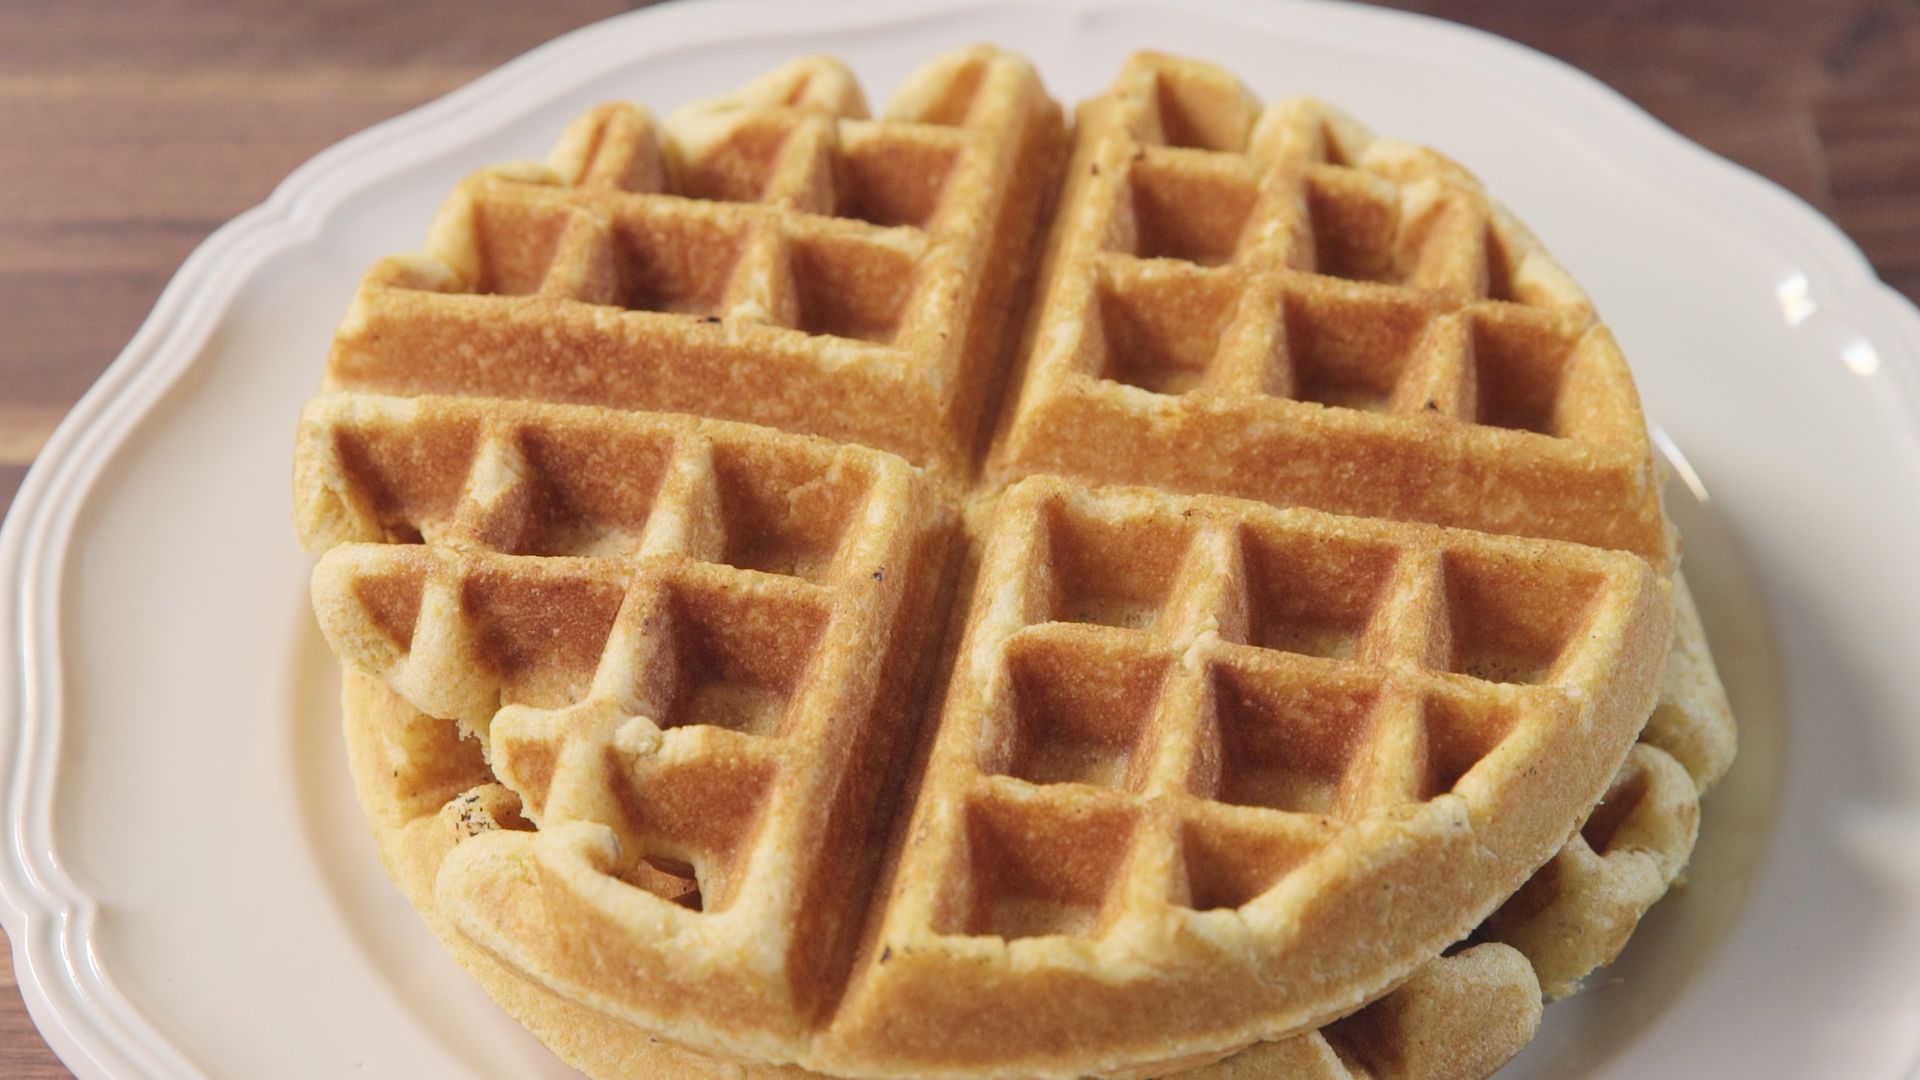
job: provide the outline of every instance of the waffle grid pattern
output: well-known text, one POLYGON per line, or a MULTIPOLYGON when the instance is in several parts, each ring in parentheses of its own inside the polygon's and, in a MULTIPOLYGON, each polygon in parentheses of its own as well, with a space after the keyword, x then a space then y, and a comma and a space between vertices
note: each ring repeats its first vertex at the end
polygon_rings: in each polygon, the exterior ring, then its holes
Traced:
POLYGON ((729 964, 743 948, 790 948, 793 963, 747 988, 793 1029, 851 931, 865 881, 856 844, 891 733, 866 718, 899 704, 882 672, 901 605, 938 560, 926 545, 941 521, 915 471, 891 455, 797 438, 774 448, 736 425, 560 406, 335 396, 316 399, 303 420, 303 469, 348 483, 314 491, 325 553, 315 574, 315 602, 334 647, 433 714, 457 719, 480 740, 493 771, 514 796, 509 809, 540 829, 478 838, 449 861, 513 846, 518 857, 539 846, 553 863, 554 885, 596 916, 707 942, 713 971, 690 959, 659 987, 687 998, 743 979, 729 964), (635 887, 609 894, 594 879, 615 878, 635 887))
POLYGON ((997 456, 1002 476, 1061 470, 1101 482, 1140 483, 1623 548, 1664 561, 1667 542, 1637 397, 1625 360, 1579 288, 1462 168, 1430 150, 1377 139, 1329 106, 1298 98, 1261 109, 1233 76, 1204 64, 1145 54, 1129 62, 1109 95, 1082 108, 1021 402, 997 456))
MULTIPOLYGON (((1181 1075, 1196 1080, 1466 1080, 1487 1075, 1530 1042, 1541 1015, 1542 976, 1569 984, 1612 958, 1656 896, 1645 887, 1649 866, 1676 871, 1687 862, 1698 821, 1698 801, 1671 783, 1671 756, 1643 739, 1624 763, 1599 806, 1611 820, 1596 826, 1591 818, 1537 877, 1556 876, 1549 889, 1530 882, 1495 915, 1503 937, 1526 948, 1488 941, 1436 958, 1404 985, 1344 1020, 1291 1038, 1257 1044, 1215 1063, 1173 1062, 1113 1073, 1116 1080, 1163 1075, 1184 1064, 1200 1066, 1181 1075), (1553 867, 1574 850, 1592 872, 1558 875, 1553 867)), ((397 867, 396 878, 439 930, 432 897, 433 873, 452 845, 495 827, 519 827, 516 795, 497 783, 471 742, 463 742, 451 722, 422 715, 364 676, 350 675, 350 685, 373 696, 349 713, 349 744, 368 759, 354 762, 371 815, 400 824, 376 832, 397 867), (425 832, 428 857, 420 859, 408 834, 425 832)), ((1703 643, 1682 584, 1678 603, 1683 612, 1659 707, 1691 744, 1731 749, 1724 696, 1716 681, 1704 685, 1680 658, 1703 643)), ((652 1042, 654 1069, 694 1077, 803 1080, 800 1071, 777 1067, 738 1068, 652 1042)), ((593 1032, 591 1051, 612 1061, 622 1041, 569 1013, 566 1026, 593 1032)), ((1718 779, 1724 755, 1687 768, 1702 793, 1718 779)), ((443 939, 477 973, 491 968, 457 932, 443 939)), ((595 1075, 632 1071, 626 1064, 596 1068, 576 1050, 569 1058, 595 1075)), ((537 1026, 543 1013, 522 1003, 516 1015, 537 1026)), ((578 1009, 556 997, 539 1008, 578 1009)))
POLYGON ((545 164, 485 169, 462 185, 437 218, 425 256, 389 258, 368 275, 328 366, 334 388, 399 393, 459 393, 700 412, 877 446, 952 472, 965 472, 983 404, 995 387, 1000 328, 1059 142, 1057 112, 1024 62, 987 50, 970 50, 925 70, 896 97, 893 115, 870 121, 858 87, 840 64, 822 59, 795 61, 725 99, 683 109, 661 130, 643 110, 624 103, 599 107, 578 121, 545 164))
MULTIPOLYGON (((1096 1002, 1116 986, 1181 982, 1180 975, 1140 974, 1131 958, 1164 936, 1218 942, 1239 935, 1272 947, 1281 969, 1205 949, 1205 965, 1218 993, 1193 993, 1189 1023, 1224 1023, 1236 1013, 1274 1015, 1261 983, 1311 971, 1313 943, 1291 937, 1281 923, 1301 916, 1303 896, 1326 884, 1311 867, 1349 865, 1356 850, 1393 848, 1368 826, 1395 820, 1456 851, 1455 875, 1477 877, 1467 819, 1490 847, 1526 846, 1495 810, 1512 773, 1528 770, 1581 711, 1580 695, 1624 662, 1605 626, 1630 625, 1647 602, 1648 568, 1633 556, 1254 506, 1234 499, 1176 497, 1141 489, 1089 491, 1057 478, 1032 478, 1000 496, 980 576, 994 587, 978 594, 935 741, 880 941, 893 961, 860 971, 839 1023, 858 1033, 869 1001, 927 1000, 987 969, 1022 973, 969 1011, 974 1053, 990 1055, 1030 1011, 1065 993, 1096 1002)), ((1428 916, 1459 917, 1442 905, 1363 932, 1456 940, 1472 926, 1417 927, 1428 916)), ((960 1040, 950 1031, 928 1031, 948 1051, 960 1040)), ((1115 1055, 1124 1038, 1104 1030, 1099 1039, 1115 1055)))
MULTIPOLYGON (((1336 1018, 1430 962, 1409 988, 1336 1027, 1251 1051, 1221 1075, 1300 1058, 1370 1076, 1364 1048, 1431 1036, 1442 986, 1478 985, 1483 1004, 1556 991, 1612 952, 1558 950, 1556 925, 1600 920, 1624 934, 1677 873, 1694 836, 1671 758, 1644 745, 1539 885, 1489 923, 1479 963, 1435 961, 1561 844, 1646 715, 1667 638, 1667 544, 1630 377, 1578 288, 1451 162, 1369 137, 1338 114, 1301 102, 1261 111, 1221 72, 1159 57, 1137 58, 1083 122, 1015 407, 977 486, 973 429, 998 380, 996 297, 1010 307, 1026 214, 1044 198, 1050 106, 1024 63, 978 48, 937 61, 907 83, 885 121, 866 121, 858 86, 831 61, 801 61, 655 128, 641 109, 603 105, 573 127, 546 164, 479 173, 441 211, 425 257, 390 258, 371 272, 335 343, 326 389, 304 415, 295 482, 323 628, 340 657, 476 740, 428 739, 393 783, 455 797, 433 805, 460 841, 434 840, 433 905, 467 943, 572 1003, 729 1061, 794 1062, 843 1075, 1146 1075, 1336 1018), (960 507, 972 499, 975 593, 955 598, 950 647, 935 660, 960 507), (897 808, 887 803, 929 663, 941 663, 921 761, 897 808), (1369 521, 1239 500, 1235 494, 1397 519, 1369 521)), ((1526 1040, 1517 1029, 1474 1059, 1498 1062, 1526 1040)))

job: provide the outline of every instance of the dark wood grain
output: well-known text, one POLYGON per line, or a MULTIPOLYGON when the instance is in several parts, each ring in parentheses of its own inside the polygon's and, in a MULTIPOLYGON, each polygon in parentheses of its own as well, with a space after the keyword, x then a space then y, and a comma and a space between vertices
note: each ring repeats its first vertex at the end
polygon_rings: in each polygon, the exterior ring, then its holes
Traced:
MULTIPOLYGON (((156 0, 135 5, 98 0, 12 0, 0 6, 0 328, 0 513, 53 426, 131 336, 180 260, 218 224, 263 199, 293 167, 343 136, 445 92, 554 35, 634 5, 592 0, 524 4, 156 0)), ((1884 278, 1911 297, 1920 298, 1920 0, 1405 0, 1392 5, 1478 26, 1551 53, 1601 78, 1683 133, 1781 183, 1832 217, 1861 244, 1884 278)), ((34 1079, 67 1075, 28 1022, 8 963, 0 963, 0 1076, 34 1079)))

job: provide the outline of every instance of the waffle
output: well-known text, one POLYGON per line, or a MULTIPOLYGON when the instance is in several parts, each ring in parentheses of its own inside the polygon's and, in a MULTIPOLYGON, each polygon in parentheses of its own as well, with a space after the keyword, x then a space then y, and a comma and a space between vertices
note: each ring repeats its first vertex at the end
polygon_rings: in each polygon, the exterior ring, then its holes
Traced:
POLYGON ((998 386, 1000 336, 1064 139, 1059 113, 1026 63, 990 49, 957 52, 921 70, 896 96, 885 119, 868 120, 860 91, 842 65, 819 58, 791 62, 727 98, 687 107, 661 127, 640 107, 610 103, 574 123, 545 165, 521 164, 484 170, 461 185, 436 218, 424 255, 385 259, 367 275, 333 346, 327 376, 333 388, 397 394, 456 393, 660 409, 748 421, 883 448, 949 473, 967 471, 983 406, 998 386))
POLYGON ((1019 403, 995 452, 994 473, 1006 478, 1047 470, 1105 483, 1138 483, 1633 550, 1664 566, 1672 560, 1644 423, 1628 366, 1582 291, 1466 171, 1434 151, 1374 138, 1349 118, 1315 101, 1291 100, 1262 109, 1234 77, 1212 66, 1145 54, 1127 63, 1110 93, 1081 108, 1019 403))
POLYGON ((715 1048, 748 1059, 791 1055, 845 964, 872 870, 877 799, 903 725, 881 722, 901 713, 931 629, 919 616, 937 594, 951 525, 917 472, 895 456, 733 424, 565 406, 347 395, 320 398, 307 414, 315 472, 356 481, 335 500, 343 527, 314 571, 314 605, 333 649, 428 713, 460 722, 512 798, 473 803, 489 825, 451 853, 440 871, 440 906, 473 933, 485 919, 497 945, 530 970, 624 958, 628 1007, 671 1018, 735 1018, 715 1048), (525 871, 551 885, 525 906, 505 894, 525 871), (348 541, 393 530, 393 520, 430 541, 417 545, 348 541), (539 832, 491 829, 504 821, 538 821, 539 832), (526 951, 589 946, 582 955, 526 951))
POLYGON ((1557 847, 1615 768, 1650 709, 1668 644, 1670 601, 1645 561, 1623 553, 1134 489, 1084 489, 1054 477, 1025 479, 1000 498, 950 689, 874 943, 882 956, 856 971, 832 1033, 845 1044, 887 1040, 908 1073, 936 1068, 936 1058, 992 1062, 1027 1041, 1017 1072, 1092 1071, 1269 1038, 1341 1016, 1461 938, 1557 847))
POLYGON ((1712 668, 1697 634, 1668 649, 1686 609, 1630 377, 1578 289, 1457 167, 1298 102, 1259 111, 1221 72, 1159 57, 1131 61, 1110 95, 1085 109, 1017 363, 1008 347, 1064 140, 1059 114, 1022 61, 982 47, 935 60, 873 122, 838 64, 804 60, 656 126, 637 106, 601 106, 572 127, 545 164, 483 170, 443 206, 424 255, 383 260, 362 283, 301 426, 294 485, 322 629, 350 672, 346 713, 358 785, 393 873, 457 958, 548 1044, 594 1073, 1135 1076, 1213 1064, 1219 1075, 1282 1075, 1328 1062, 1358 1076, 1484 1074, 1530 1038, 1542 984, 1557 992, 1606 959, 1685 862, 1695 789, 1672 755, 1634 742, 1643 723, 1704 776, 1731 753, 1695 720, 1712 668), (1247 181, 1244 207, 1204 185, 1228 173, 1247 181), (1012 381, 987 454, 987 413, 1012 381), (1676 663, 1692 676, 1693 698, 1673 697, 1676 663))

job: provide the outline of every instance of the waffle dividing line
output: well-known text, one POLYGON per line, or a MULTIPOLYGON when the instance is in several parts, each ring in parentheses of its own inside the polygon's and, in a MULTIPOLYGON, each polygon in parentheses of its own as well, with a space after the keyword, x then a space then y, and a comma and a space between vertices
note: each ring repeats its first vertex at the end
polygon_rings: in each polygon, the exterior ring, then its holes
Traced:
POLYGON ((639 108, 606 105, 576 123, 545 165, 484 170, 444 206, 424 255, 384 260, 366 279, 302 424, 295 474, 303 539, 319 551, 314 603, 335 652, 441 722, 375 703, 395 789, 361 795, 416 841, 389 864, 457 957, 569 1060, 600 1061, 519 986, 729 1061, 798 1063, 846 1075, 1144 1075, 1335 1020, 1397 983, 1401 990, 1324 1031, 1263 1045, 1214 1069, 1320 1067, 1385 1077, 1384 1047, 1437 1046, 1426 1074, 1483 1074, 1530 1038, 1541 986, 1560 994, 1613 951, 1685 863, 1701 788, 1731 752, 1712 724, 1704 646, 1668 649, 1673 619, 1688 620, 1630 376, 1584 296, 1462 170, 1306 102, 1260 108, 1219 71, 1147 55, 1086 109, 998 435, 976 479, 976 436, 1004 377, 998 341, 1017 324, 1020 255, 1047 198, 1060 121, 1024 63, 977 48, 929 64, 876 122, 844 68, 803 60, 658 126, 639 108), (1469 1039, 1434 1040, 1443 1016, 1530 997, 1535 1005, 1469 1039), (1666 672, 1669 710, 1653 741, 1627 754, 1666 672), (1464 952, 1438 959, 1558 850, 1464 952), (1554 922, 1610 927, 1585 947, 1558 948, 1554 922), (895 799, 907 817, 883 861, 879 841, 895 799), (896 766, 917 738, 924 749, 904 790, 896 766), (1671 693, 1679 662, 1691 662, 1692 698, 1671 693))

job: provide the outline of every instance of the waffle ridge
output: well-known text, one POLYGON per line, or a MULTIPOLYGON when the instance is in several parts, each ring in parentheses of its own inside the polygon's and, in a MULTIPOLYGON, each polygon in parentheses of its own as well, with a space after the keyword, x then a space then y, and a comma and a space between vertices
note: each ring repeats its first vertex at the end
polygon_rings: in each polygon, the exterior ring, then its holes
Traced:
MULTIPOLYGON (((858 906, 860 823, 897 730, 836 720, 902 706, 898 664, 870 661, 915 644, 912 632, 889 641, 906 597, 926 592, 948 529, 917 472, 892 455, 812 440, 766 448, 761 432, 739 425, 550 405, 354 396, 318 398, 305 419, 315 453, 359 457, 361 486, 387 498, 337 500, 358 512, 334 517, 343 537, 417 533, 431 544, 344 541, 330 546, 314 572, 315 603, 333 646, 434 714, 462 721, 513 798, 512 813, 540 830, 486 830, 450 855, 448 867, 536 858, 581 919, 614 941, 642 930, 680 940, 672 968, 649 972, 654 1000, 691 1008, 745 994, 762 1007, 761 1018, 795 1032, 853 924, 840 914, 858 906), (644 501, 553 490, 594 460, 652 464, 644 501), (436 476, 421 458, 452 443, 465 452, 443 456, 436 476)), ((535 943, 564 945, 523 926, 535 943)))
POLYGON ((1136 483, 1625 548, 1665 566, 1671 555, 1638 399, 1623 356, 1581 289, 1467 171, 1432 150, 1376 138, 1333 108, 1302 98, 1261 108, 1234 77, 1210 65, 1143 53, 1127 63, 1109 93, 1083 107, 1042 283, 1023 389, 996 452, 993 471, 1004 477, 1056 470, 1097 482, 1136 483))
POLYGON ((564 1056, 597 1073, 743 1068, 756 1075, 1144 1076, 1203 1066, 1214 1076, 1484 1075, 1530 1039, 1542 989, 1557 996, 1613 954, 1686 863, 1703 792, 1731 757, 1731 725, 1660 507, 1643 422, 1626 364, 1580 290, 1465 171, 1433 152, 1382 141, 1317 102, 1260 106, 1218 68, 1142 53, 1080 117, 1070 160, 1060 114, 1023 60, 979 46, 940 57, 910 78, 878 121, 840 64, 806 58, 657 124, 636 105, 601 105, 570 127, 545 164, 483 169, 444 204, 422 255, 383 259, 362 282, 301 425, 295 459, 296 525, 315 552, 314 609, 344 667, 356 781, 395 878, 462 964, 564 1056), (1036 283, 1024 275, 1062 161, 1068 170, 1036 283))
POLYGON ((702 413, 873 445, 952 473, 967 471, 979 418, 998 385, 993 361, 1028 234, 1041 210, 1061 136, 1057 110, 1026 63, 991 49, 951 53, 901 89, 888 116, 868 120, 860 91, 843 65, 820 57, 792 61, 729 97, 687 107, 660 126, 637 105, 599 106, 573 125, 546 163, 485 168, 461 185, 435 221, 425 255, 386 259, 367 275, 329 359, 329 384, 336 389, 408 394, 452 393, 702 413))

